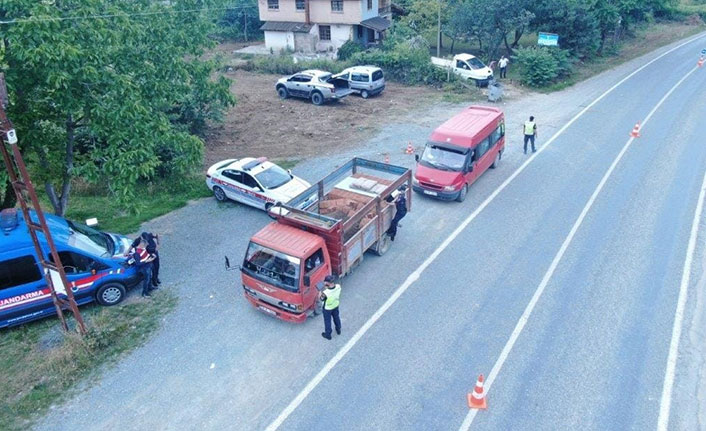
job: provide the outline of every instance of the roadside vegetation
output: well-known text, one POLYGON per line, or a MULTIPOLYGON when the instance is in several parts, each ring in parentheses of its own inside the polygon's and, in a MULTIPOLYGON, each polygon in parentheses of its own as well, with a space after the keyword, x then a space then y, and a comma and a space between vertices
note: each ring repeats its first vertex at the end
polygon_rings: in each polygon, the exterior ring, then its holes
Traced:
POLYGON ((89 332, 82 338, 75 332, 63 333, 56 318, 49 318, 4 331, 0 340, 0 367, 3 371, 3 383, 0 387, 0 429, 10 431, 28 430, 32 422, 47 410, 52 404, 61 402, 70 396, 78 383, 89 381, 97 376, 100 370, 114 363, 125 354, 144 344, 154 332, 161 327, 162 318, 176 306, 177 296, 166 289, 153 295, 151 300, 129 299, 120 305, 112 307, 88 306, 82 308, 82 315, 88 324, 89 332))
POLYGON ((504 55, 512 59, 509 78, 528 86, 551 91, 563 88, 608 68, 661 46, 704 30, 703 21, 697 10, 706 4, 679 3, 672 0, 654 0, 643 2, 628 0, 540 0, 453 0, 436 3, 431 8, 429 0, 407 0, 399 3, 408 13, 397 21, 380 47, 366 49, 354 42, 347 42, 338 50, 338 60, 320 59, 294 62, 291 55, 261 58, 249 56, 242 68, 277 74, 290 74, 305 68, 316 68, 336 72, 356 64, 374 64, 383 68, 389 79, 406 84, 429 85, 458 92, 461 87, 454 76, 430 64, 429 55, 451 56, 455 53, 466 52, 476 55, 488 64, 504 55), (559 47, 537 46, 537 32, 548 32, 559 34, 559 47), (437 6, 441 8, 441 24, 439 28, 437 6))

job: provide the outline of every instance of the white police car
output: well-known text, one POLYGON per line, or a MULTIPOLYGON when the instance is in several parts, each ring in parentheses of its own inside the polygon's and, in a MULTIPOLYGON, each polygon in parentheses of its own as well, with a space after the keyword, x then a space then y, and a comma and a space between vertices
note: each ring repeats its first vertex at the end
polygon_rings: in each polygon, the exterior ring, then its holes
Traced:
POLYGON ((287 202, 311 186, 309 183, 291 174, 291 171, 286 170, 262 157, 258 158, 227 159, 209 167, 206 177, 206 184, 213 192, 215 197, 218 201, 233 200, 262 209, 267 210, 276 202, 287 202))

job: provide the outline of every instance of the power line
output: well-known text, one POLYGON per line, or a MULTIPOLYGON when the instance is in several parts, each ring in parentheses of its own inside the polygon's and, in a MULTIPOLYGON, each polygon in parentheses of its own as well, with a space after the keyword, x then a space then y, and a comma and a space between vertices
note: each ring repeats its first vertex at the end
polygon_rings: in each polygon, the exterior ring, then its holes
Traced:
POLYGON ((190 9, 152 12, 130 13, 124 13, 104 14, 79 16, 57 17, 33 18, 20 18, 4 21, 0 21, 0 25, 11 24, 49 22, 72 21, 95 19, 108 19, 122 17, 147 16, 173 14, 181 14, 196 13, 210 11, 224 11, 233 10, 254 9, 258 6, 242 6, 240 7, 212 8, 190 9))

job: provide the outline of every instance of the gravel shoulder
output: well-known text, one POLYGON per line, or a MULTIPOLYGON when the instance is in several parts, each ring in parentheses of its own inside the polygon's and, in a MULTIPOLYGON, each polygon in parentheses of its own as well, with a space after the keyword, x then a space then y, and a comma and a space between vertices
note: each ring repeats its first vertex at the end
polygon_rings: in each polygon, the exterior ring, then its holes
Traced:
MULTIPOLYGON (((320 319, 311 319, 300 326, 280 322, 251 309, 242 296, 238 272, 223 269, 223 255, 229 255, 232 263, 241 259, 250 235, 270 221, 265 214, 234 203, 219 204, 209 197, 145 224, 144 228, 161 234, 162 280, 166 289, 173 289, 181 298, 176 310, 165 318, 164 329, 149 342, 106 373, 101 382, 54 409, 35 427, 39 430, 183 430, 262 429, 339 348, 389 296, 409 272, 455 228, 460 221, 525 160, 521 150, 521 123, 534 114, 539 124, 539 146, 596 97, 645 62, 641 57, 560 92, 549 94, 515 94, 498 104, 505 112, 508 132, 507 149, 500 174, 478 183, 463 206, 450 207, 434 201, 418 199, 405 222, 401 237, 389 254, 379 259, 372 257, 343 282, 349 291, 343 321, 345 332, 335 343, 322 344, 320 319), (424 235, 411 235, 417 227, 432 226, 424 235)), ((294 173, 313 182, 353 155, 380 160, 388 153, 393 163, 412 167, 414 158, 403 153, 408 141, 419 150, 433 128, 470 103, 446 103, 430 94, 422 95, 413 87, 390 86, 382 97, 367 101, 353 96, 334 106, 315 107, 301 100, 279 101, 271 88, 275 77, 237 71, 235 90, 239 103, 222 129, 212 131, 207 143, 207 163, 252 152, 279 158, 304 159, 294 169, 294 173), (281 122, 296 115, 306 127, 301 130, 281 122), (254 86, 257 79, 270 86, 266 92, 254 86)))

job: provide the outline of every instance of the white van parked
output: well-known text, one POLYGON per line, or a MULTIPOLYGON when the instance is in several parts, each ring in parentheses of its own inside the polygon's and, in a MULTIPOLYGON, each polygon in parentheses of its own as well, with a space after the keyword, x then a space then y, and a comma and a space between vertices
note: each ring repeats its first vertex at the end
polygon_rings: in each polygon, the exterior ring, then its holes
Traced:
POLYGON ((350 88, 359 94, 365 99, 371 96, 379 94, 385 89, 385 83, 383 71, 379 67, 373 66, 356 66, 345 69, 334 77, 344 79, 349 82, 350 88))

